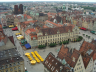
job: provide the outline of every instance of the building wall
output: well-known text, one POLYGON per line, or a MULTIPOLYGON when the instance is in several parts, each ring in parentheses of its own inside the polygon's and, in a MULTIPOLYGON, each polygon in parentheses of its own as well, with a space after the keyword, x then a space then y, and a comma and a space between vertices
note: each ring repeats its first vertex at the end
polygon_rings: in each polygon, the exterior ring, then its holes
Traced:
POLYGON ((77 23, 77 21, 75 20, 73 20, 73 24, 76 25, 77 23))
POLYGON ((30 42, 31 48, 33 48, 37 46, 38 46, 38 40, 33 40, 29 39, 32 40, 30 42))
POLYGON ((7 17, 7 25, 9 26, 10 25, 14 25, 14 17, 13 16, 11 17, 7 17))
POLYGON ((38 40, 37 39, 31 40, 31 36, 25 34, 25 38, 27 41, 31 46, 31 48, 33 48, 37 46, 38 46, 38 40))
POLYGON ((93 63, 93 72, 96 72, 96 58, 93 63))
POLYGON ((18 18, 15 18, 14 21, 14 25, 17 25, 18 21, 19 22, 18 18))
POLYGON ((89 29, 88 28, 88 24, 85 20, 85 23, 83 20, 82 27, 89 29))
POLYGON ((86 68, 86 72, 92 72, 93 68, 93 58, 91 58, 86 68))
POLYGON ((93 31, 96 31, 96 22, 95 20, 93 27, 93 31))
POLYGON ((24 66, 24 61, 20 62, 19 63, 17 62, 13 63, 7 64, 7 67, 6 65, 0 66, 4 68, 0 70, 2 72, 24 72, 25 71, 24 66), (11 64, 12 66, 9 65, 11 64))
POLYGON ((85 72, 85 68, 83 63, 82 56, 80 55, 74 68, 74 72, 85 72))
POLYGON ((88 29, 91 30, 92 30, 93 26, 91 22, 90 23, 89 25, 88 23, 88 29))
POLYGON ((72 41, 76 39, 77 37, 78 39, 79 30, 76 28, 75 29, 74 27, 73 32, 63 33, 61 34, 59 33, 52 35, 39 36, 39 35, 43 35, 44 34, 40 33, 37 34, 38 38, 38 45, 49 45, 51 43, 57 43, 57 44, 63 41, 67 41, 68 40, 72 41), (77 29, 77 31, 75 30, 77 29))

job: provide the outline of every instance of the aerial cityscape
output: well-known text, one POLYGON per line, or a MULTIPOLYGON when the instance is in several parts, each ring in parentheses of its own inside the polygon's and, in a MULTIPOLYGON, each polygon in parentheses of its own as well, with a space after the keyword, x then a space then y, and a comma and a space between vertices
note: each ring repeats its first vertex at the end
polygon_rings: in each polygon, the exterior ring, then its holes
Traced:
POLYGON ((13 2, 15 1, 5 2, 7 1, 1 2, 0 0, 0 72, 96 72, 96 2, 92 2, 64 1, 19 1, 13 2))

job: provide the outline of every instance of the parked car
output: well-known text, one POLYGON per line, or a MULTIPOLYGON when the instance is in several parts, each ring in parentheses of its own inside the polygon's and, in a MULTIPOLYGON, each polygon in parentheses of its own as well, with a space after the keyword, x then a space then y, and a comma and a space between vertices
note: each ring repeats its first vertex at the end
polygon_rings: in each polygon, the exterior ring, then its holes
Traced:
POLYGON ((21 35, 21 33, 17 33, 14 35, 18 36, 16 35, 21 35))
POLYGON ((21 35, 17 35, 17 37, 23 36, 21 35))
POLYGON ((91 33, 96 34, 96 31, 90 31, 91 33))
POLYGON ((85 30, 86 32, 87 29, 83 27, 79 28, 82 30, 85 30))
POLYGON ((14 25, 9 25, 10 28, 14 27, 14 25))
POLYGON ((16 38, 19 40, 23 39, 25 38, 21 35, 22 36, 18 35, 20 36, 16 38))
POLYGON ((18 30, 18 28, 16 27, 11 29, 13 30, 12 31, 18 30))
POLYGON ((3 29, 7 28, 7 26, 3 26, 3 29))

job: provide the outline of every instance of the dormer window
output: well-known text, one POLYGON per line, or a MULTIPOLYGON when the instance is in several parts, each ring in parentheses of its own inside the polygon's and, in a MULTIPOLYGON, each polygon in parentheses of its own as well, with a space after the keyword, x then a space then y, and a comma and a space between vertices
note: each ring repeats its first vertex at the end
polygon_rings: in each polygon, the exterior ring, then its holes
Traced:
POLYGON ((45 35, 48 35, 46 32, 45 35))
POLYGON ((59 31, 58 29, 57 34, 61 32, 59 31))
POLYGON ((52 62, 54 61, 53 59, 52 62))
POLYGON ((48 65, 49 69, 51 66, 50 62, 48 65))
POLYGON ((75 62, 75 57, 73 57, 73 62, 75 62))
POLYGON ((53 65, 51 68, 52 72, 55 68, 53 65))
POLYGON ((46 59, 45 64, 48 64, 48 61, 46 59))
POLYGON ((57 61, 56 64, 57 66, 57 61))
POLYGON ((51 58, 50 56, 49 59, 51 58))

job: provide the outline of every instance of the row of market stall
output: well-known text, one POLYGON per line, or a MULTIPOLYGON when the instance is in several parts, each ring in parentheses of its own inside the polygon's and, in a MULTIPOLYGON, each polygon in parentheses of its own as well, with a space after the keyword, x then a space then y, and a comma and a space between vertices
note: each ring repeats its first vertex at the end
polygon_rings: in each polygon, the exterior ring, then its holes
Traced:
POLYGON ((25 54, 28 58, 29 59, 31 64, 33 65, 37 63, 35 62, 40 63, 40 61, 43 62, 44 60, 39 54, 37 51, 33 51, 35 52, 31 52, 32 55, 35 60, 34 61, 30 55, 30 53, 25 53, 25 54))

